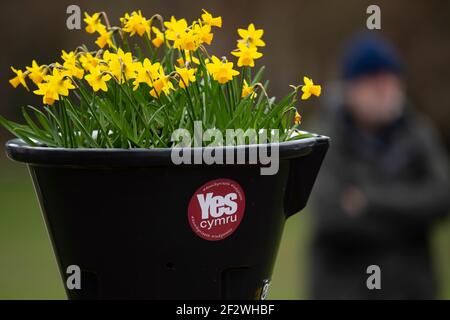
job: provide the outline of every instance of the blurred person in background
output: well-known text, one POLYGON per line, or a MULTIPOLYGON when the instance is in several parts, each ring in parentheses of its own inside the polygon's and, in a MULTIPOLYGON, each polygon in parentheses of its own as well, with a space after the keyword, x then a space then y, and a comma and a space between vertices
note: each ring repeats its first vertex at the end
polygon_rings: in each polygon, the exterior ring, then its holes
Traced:
POLYGON ((450 188, 448 162, 438 137, 431 125, 414 110, 406 96, 403 78, 403 64, 395 50, 384 40, 378 36, 365 34, 354 38, 348 45, 343 58, 342 79, 343 91, 341 103, 331 111, 332 115, 325 131, 332 139, 331 147, 313 193, 314 215, 314 233, 311 253, 312 257, 311 299, 432 299, 436 297, 436 288, 433 276, 429 237, 431 226, 449 212, 450 188), (366 283, 369 276, 365 271, 369 265, 378 265, 381 270, 381 290, 368 290, 366 283))

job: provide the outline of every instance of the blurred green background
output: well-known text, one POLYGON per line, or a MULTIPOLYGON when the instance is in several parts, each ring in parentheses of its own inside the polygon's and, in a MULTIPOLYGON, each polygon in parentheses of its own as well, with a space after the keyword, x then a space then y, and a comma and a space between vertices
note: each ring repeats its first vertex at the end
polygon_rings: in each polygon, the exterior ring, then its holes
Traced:
MULTIPOLYGON (((11 119, 20 120, 20 106, 38 103, 36 97, 21 90, 14 90, 6 83, 10 77, 9 66, 27 66, 34 57, 43 63, 54 60, 62 49, 70 50, 83 42, 91 44, 95 39, 81 31, 68 31, 65 27, 66 9, 69 4, 78 4, 84 12, 107 11, 114 23, 125 12, 140 8, 148 16, 158 11, 168 18, 171 14, 192 19, 204 8, 224 17, 224 28, 218 32, 214 49, 219 56, 233 49, 237 35, 235 29, 253 22, 266 31, 264 37, 268 45, 263 50, 265 55, 261 61, 269 71, 266 75, 271 79, 270 93, 279 96, 289 90, 288 84, 299 83, 303 74, 309 75, 324 86, 324 93, 331 91, 327 84, 334 81, 338 72, 337 61, 343 43, 356 31, 365 27, 367 6, 374 3, 369 0, 281 0, 276 2, 268 0, 200 0, 196 1, 176 0, 89 1, 85 0, 40 0, 1 1, 0 8, 0 34, 4 44, 0 53, 0 113, 11 119), (11 27, 11 17, 20 17, 20 22, 11 27)), ((65 299, 64 291, 50 243, 26 167, 7 160, 3 151, 4 142, 11 136, 0 127, 0 299, 65 299)), ((419 110, 429 116, 450 148, 450 97, 448 90, 450 75, 450 34, 448 26, 450 2, 441 0, 393 1, 381 0, 376 2, 382 9, 382 33, 399 47, 408 65, 408 81, 409 94, 419 110)), ((273 299, 308 299, 308 253, 311 220, 308 209, 288 221, 274 273, 269 297, 273 299)), ((433 233, 434 264, 440 287, 440 298, 450 299, 450 220, 438 226, 433 233)), ((307 125, 309 115, 304 116, 307 125)), ((310 104, 305 109, 312 109, 310 104)))
MULTIPOLYGON (((28 171, 26 166, 7 160, 2 152, 0 159, 0 299, 62 299, 66 298, 56 262, 46 230, 28 171)), ((305 211, 292 217, 287 223, 283 239, 281 244, 270 290, 269 299, 308 299, 308 245, 310 238, 310 217, 307 209, 305 211)), ((450 219, 436 228, 433 237, 434 258, 436 271, 440 288, 440 298, 450 300, 450 219)))

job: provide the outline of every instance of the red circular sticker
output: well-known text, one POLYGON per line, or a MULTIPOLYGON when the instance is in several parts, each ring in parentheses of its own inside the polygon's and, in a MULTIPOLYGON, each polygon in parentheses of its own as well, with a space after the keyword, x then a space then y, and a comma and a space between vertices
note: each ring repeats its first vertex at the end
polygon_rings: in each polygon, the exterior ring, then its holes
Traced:
POLYGON ((218 179, 206 183, 195 192, 190 201, 188 209, 188 217, 189 223, 193 231, 200 237, 209 241, 217 241, 225 239, 233 233, 238 227, 242 220, 245 210, 245 195, 242 189, 238 183, 229 179, 218 179))

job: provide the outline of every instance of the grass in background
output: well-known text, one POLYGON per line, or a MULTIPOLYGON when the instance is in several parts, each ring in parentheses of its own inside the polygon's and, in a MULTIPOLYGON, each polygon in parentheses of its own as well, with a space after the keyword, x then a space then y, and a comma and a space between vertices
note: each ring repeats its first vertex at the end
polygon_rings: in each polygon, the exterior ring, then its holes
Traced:
POLYGON ((29 174, 25 166, 0 158, 0 299, 65 299, 65 293, 52 249, 29 174))
MULTIPOLYGON (((66 298, 56 262, 29 175, 25 166, 8 161, 1 154, 0 159, 0 299, 62 299, 66 298)), ((306 299, 308 282, 307 271, 308 248, 310 236, 310 217, 306 212, 293 216, 288 220, 276 263, 269 296, 270 299, 306 299)), ((441 289, 441 298, 450 299, 450 219, 444 224, 439 225, 433 237, 433 246, 436 268, 441 289)))

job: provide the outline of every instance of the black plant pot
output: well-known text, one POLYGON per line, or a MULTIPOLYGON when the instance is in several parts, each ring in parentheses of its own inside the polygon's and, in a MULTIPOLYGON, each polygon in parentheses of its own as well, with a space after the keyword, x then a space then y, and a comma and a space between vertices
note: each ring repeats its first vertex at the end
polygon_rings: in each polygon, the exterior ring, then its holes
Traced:
MULTIPOLYGON (((6 143, 9 158, 28 164, 34 183, 63 279, 68 278, 67 266, 78 265, 81 271, 81 289, 66 289, 69 299, 258 299, 263 298, 269 283, 286 218, 304 209, 329 144, 328 137, 317 136, 307 139, 279 144, 279 172, 271 176, 260 175, 260 164, 224 165, 174 165, 171 161, 171 149, 137 149, 133 150, 99 149, 70 149, 31 147, 17 139, 6 143), (210 204, 209 210, 203 211, 201 206, 210 204), (211 214, 205 220, 204 212, 211 214)), ((245 146, 247 151, 256 146, 245 146)))

